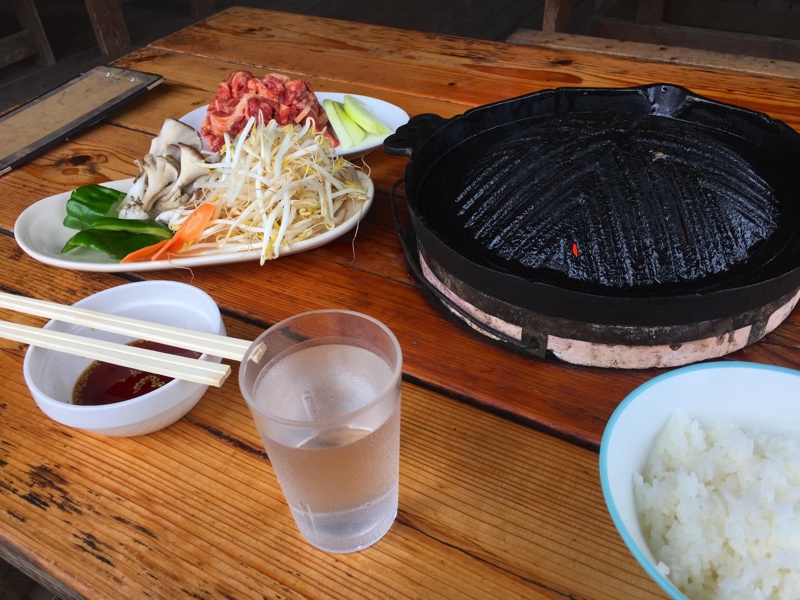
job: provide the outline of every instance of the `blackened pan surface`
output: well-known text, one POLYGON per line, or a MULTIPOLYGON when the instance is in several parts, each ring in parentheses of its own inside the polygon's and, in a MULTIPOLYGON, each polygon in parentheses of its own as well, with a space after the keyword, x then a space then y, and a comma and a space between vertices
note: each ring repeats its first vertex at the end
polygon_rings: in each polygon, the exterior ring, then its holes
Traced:
POLYGON ((749 310, 799 286, 800 138, 791 128, 762 114, 705 99, 676 86, 658 85, 620 90, 567 89, 542 92, 475 109, 448 121, 422 115, 385 142, 387 152, 411 154, 405 182, 411 217, 421 244, 453 275, 508 302, 575 319, 576 309, 593 322, 619 322, 620 318, 643 324, 696 321, 749 310))

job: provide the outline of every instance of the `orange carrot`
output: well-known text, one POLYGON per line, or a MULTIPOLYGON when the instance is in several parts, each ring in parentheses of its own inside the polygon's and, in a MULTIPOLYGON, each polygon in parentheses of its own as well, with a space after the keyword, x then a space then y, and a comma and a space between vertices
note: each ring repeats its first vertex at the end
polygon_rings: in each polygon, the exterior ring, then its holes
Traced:
POLYGON ((133 252, 123 258, 121 262, 131 262, 139 260, 157 260, 163 253, 179 253, 198 240, 216 211, 217 207, 209 203, 204 203, 195 209, 184 221, 171 238, 133 252))
POLYGON ((151 245, 132 252, 121 259, 121 263, 135 262, 149 258, 156 252, 170 241, 170 239, 164 239, 166 240, 161 240, 151 245))
POLYGON ((178 253, 184 250, 193 243, 198 240, 216 211, 217 207, 209 203, 204 203, 195 209, 184 221, 175 233, 171 239, 152 256, 151 260, 157 260, 160 255, 166 252, 171 251, 178 253))

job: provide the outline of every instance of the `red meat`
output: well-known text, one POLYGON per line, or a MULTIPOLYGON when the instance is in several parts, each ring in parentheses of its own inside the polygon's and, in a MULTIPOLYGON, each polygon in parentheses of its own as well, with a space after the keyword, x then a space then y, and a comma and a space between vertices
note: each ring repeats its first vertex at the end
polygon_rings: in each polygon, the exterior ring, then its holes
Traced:
POLYGON ((339 142, 328 125, 328 118, 309 83, 299 79, 293 80, 281 74, 269 74, 260 79, 248 71, 240 70, 231 73, 218 87, 217 95, 208 107, 206 116, 201 128, 201 133, 208 143, 212 151, 220 150, 224 142, 224 134, 227 133, 233 137, 240 133, 251 116, 261 117, 265 123, 275 118, 279 125, 294 124, 304 124, 307 118, 313 118, 317 131, 324 131, 333 146, 337 146, 339 142))

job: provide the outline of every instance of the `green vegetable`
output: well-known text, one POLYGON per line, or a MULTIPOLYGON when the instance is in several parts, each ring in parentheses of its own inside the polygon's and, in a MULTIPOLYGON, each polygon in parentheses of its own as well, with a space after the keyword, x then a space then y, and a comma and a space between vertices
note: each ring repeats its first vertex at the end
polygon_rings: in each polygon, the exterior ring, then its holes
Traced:
POLYGON ((172 232, 166 227, 152 221, 144 221, 111 217, 106 217, 127 194, 95 184, 80 187, 73 191, 66 205, 67 215, 62 223, 68 228, 81 230, 67 241, 61 252, 65 253, 77 248, 90 248, 104 253, 115 259, 121 259, 134 251, 172 237, 172 232))
POLYGON ((120 201, 125 197, 126 193, 98 185, 92 184, 80 187, 73 191, 66 205, 67 215, 63 222, 64 226, 73 229, 89 229, 98 218, 105 217, 114 207, 120 201))
POLYGON ((338 115, 349 135, 352 139, 353 145, 359 145, 366 135, 366 132, 358 125, 351 118, 344 109, 344 105, 338 102, 333 102, 338 115))
POLYGON ((92 229, 80 231, 68 240, 61 252, 63 253, 81 247, 90 248, 105 253, 114 259, 120 260, 132 252, 156 243, 165 238, 145 233, 134 233, 127 231, 92 229))
POLYGON ((122 231, 139 234, 148 234, 160 239, 167 239, 171 238, 173 234, 171 230, 165 226, 153 221, 145 220, 126 219, 107 217, 103 217, 96 220, 92 228, 93 230, 114 231, 122 231))
POLYGON ((344 110, 354 122, 367 132, 374 133, 389 133, 391 130, 379 119, 375 116, 364 102, 354 96, 346 95, 343 104, 344 110))
POLYGON ((323 102, 323 106, 336 135, 339 140, 341 149, 346 149, 354 146, 354 141, 347 128, 342 121, 341 116, 336 106, 337 103, 329 99, 325 99, 323 102))

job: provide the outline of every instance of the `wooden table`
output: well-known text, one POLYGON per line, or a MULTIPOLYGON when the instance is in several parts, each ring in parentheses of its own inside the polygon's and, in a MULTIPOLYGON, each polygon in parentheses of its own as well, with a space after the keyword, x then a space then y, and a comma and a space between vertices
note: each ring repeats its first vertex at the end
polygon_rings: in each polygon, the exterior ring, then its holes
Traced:
MULTIPOLYGON (((0 260, 5 290, 64 303, 130 280, 165 279, 190 283, 209 292, 222 307, 229 334, 251 339, 268 326, 299 311, 341 306, 375 315, 396 332, 404 352, 400 509, 396 524, 379 544, 353 555, 331 555, 315 550, 299 537, 233 375, 221 389, 211 389, 187 417, 167 429, 139 438, 105 438, 62 427, 46 418, 32 402, 22 376, 23 345, 1 340, 2 396, 0 403, 0 554, 65 597, 112 598, 565 598, 610 599, 663 597, 623 545, 606 511, 599 484, 597 450, 606 420, 626 394, 659 372, 601 370, 527 358, 502 349, 448 319, 424 299, 404 260, 389 210, 389 189, 402 175, 407 160, 375 152, 366 158, 378 191, 375 204, 359 230, 354 252, 349 239, 271 262, 117 275, 60 270, 33 261, 18 248, 11 234, 16 217, 37 199, 84 184, 131 177, 165 117, 178 117, 208 102, 227 73, 244 65, 258 73, 277 71, 309 80, 317 90, 365 94, 393 102, 412 114, 431 112, 450 117, 470 107, 540 89, 562 86, 623 86, 671 81, 713 98, 761 110, 800 128, 797 81, 642 62, 572 51, 548 50, 419 33, 234 7, 118 60, 119 65, 164 74, 166 82, 95 126, 0 179, 0 260)), ((800 361, 798 319, 796 311, 776 332, 731 358, 796 367, 800 361)), ((3 313, 0 318, 41 325, 41 319, 3 313)))

